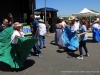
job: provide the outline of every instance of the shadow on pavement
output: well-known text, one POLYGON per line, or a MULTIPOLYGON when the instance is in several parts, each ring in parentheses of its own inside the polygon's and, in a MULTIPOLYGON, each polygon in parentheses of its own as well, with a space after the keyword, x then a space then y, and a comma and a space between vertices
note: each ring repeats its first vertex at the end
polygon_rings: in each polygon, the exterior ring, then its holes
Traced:
POLYGON ((94 40, 89 39, 88 38, 87 43, 100 43, 94 40))
POLYGON ((27 59, 24 63, 22 68, 15 70, 15 69, 12 71, 12 70, 10 66, 2 62, 0 62, 0 70, 6 72, 10 72, 11 71, 13 72, 14 71, 19 72, 24 70, 27 69, 35 64, 35 61, 30 59, 27 59))
POLYGON ((70 58, 75 57, 75 58, 80 55, 74 53, 77 52, 69 49, 66 49, 66 48, 62 51, 63 50, 57 50, 58 53, 62 53, 66 52, 68 54, 68 58, 70 58))
POLYGON ((94 43, 93 40, 89 39, 88 38, 87 43, 94 43))
POLYGON ((57 46, 56 42, 54 41, 56 40, 53 40, 49 43, 52 45, 56 45, 57 46))

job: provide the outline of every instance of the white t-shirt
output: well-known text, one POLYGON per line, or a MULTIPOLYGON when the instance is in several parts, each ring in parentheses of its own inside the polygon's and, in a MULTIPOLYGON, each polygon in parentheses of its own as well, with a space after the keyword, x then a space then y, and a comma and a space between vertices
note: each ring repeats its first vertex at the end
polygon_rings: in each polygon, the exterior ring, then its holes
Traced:
POLYGON ((76 22, 74 25, 75 27, 74 31, 75 29, 76 31, 79 30, 79 23, 76 22))
POLYGON ((93 23, 93 27, 98 29, 99 24, 95 23, 94 25, 93 23))
POLYGON ((46 25, 43 23, 39 23, 39 34, 43 36, 46 34, 46 25))
POLYGON ((100 19, 98 18, 97 18, 98 22, 100 19))
POLYGON ((23 32, 20 32, 20 33, 17 30, 14 31, 11 37, 11 42, 12 44, 17 44, 18 41, 18 38, 15 38, 16 35, 18 36, 24 37, 24 33, 23 32), (22 34, 20 35, 20 33, 22 34), (21 36, 22 35, 22 36, 21 36))
POLYGON ((76 31, 75 25, 71 25, 71 31, 76 31))
POLYGON ((64 29, 66 25, 66 24, 63 20, 62 22, 64 29))
POLYGON ((98 25, 98 29, 100 29, 100 25, 98 25))
MULTIPOLYGON (((62 23, 64 28, 65 28, 66 24, 63 20, 62 23)), ((62 30, 64 31, 64 29, 62 30)))
POLYGON ((75 23, 75 24, 71 26, 71 31, 75 31, 79 30, 79 23, 75 23))

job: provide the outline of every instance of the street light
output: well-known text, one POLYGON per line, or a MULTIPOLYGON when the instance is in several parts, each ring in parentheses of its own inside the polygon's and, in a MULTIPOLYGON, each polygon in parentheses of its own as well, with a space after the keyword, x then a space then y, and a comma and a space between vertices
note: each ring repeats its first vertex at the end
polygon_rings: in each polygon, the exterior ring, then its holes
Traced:
POLYGON ((45 8, 45 24, 46 22, 46 0, 44 0, 45 8))

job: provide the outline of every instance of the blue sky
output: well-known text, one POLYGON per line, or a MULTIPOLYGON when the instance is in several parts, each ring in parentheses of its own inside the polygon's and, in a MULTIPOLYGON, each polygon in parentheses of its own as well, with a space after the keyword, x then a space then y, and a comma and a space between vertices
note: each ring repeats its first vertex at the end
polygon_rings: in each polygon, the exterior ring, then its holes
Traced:
MULTIPOLYGON (((98 11, 100 14, 100 0, 46 0, 46 5, 47 7, 51 7, 59 10, 58 15, 64 16, 63 15, 69 16, 73 13, 78 13, 79 12, 84 8, 92 9, 98 11)), ((39 8, 44 7, 44 0, 36 0, 36 8, 39 8)))

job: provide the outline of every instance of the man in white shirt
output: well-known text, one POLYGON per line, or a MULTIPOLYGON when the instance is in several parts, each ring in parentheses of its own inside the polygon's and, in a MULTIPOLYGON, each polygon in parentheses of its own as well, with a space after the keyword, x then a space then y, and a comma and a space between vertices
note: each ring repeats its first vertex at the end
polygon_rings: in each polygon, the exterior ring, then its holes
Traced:
POLYGON ((46 33, 46 25, 45 25, 43 20, 41 18, 39 21, 39 33, 40 45, 40 49, 45 48, 46 48, 46 41, 45 37, 46 33))

